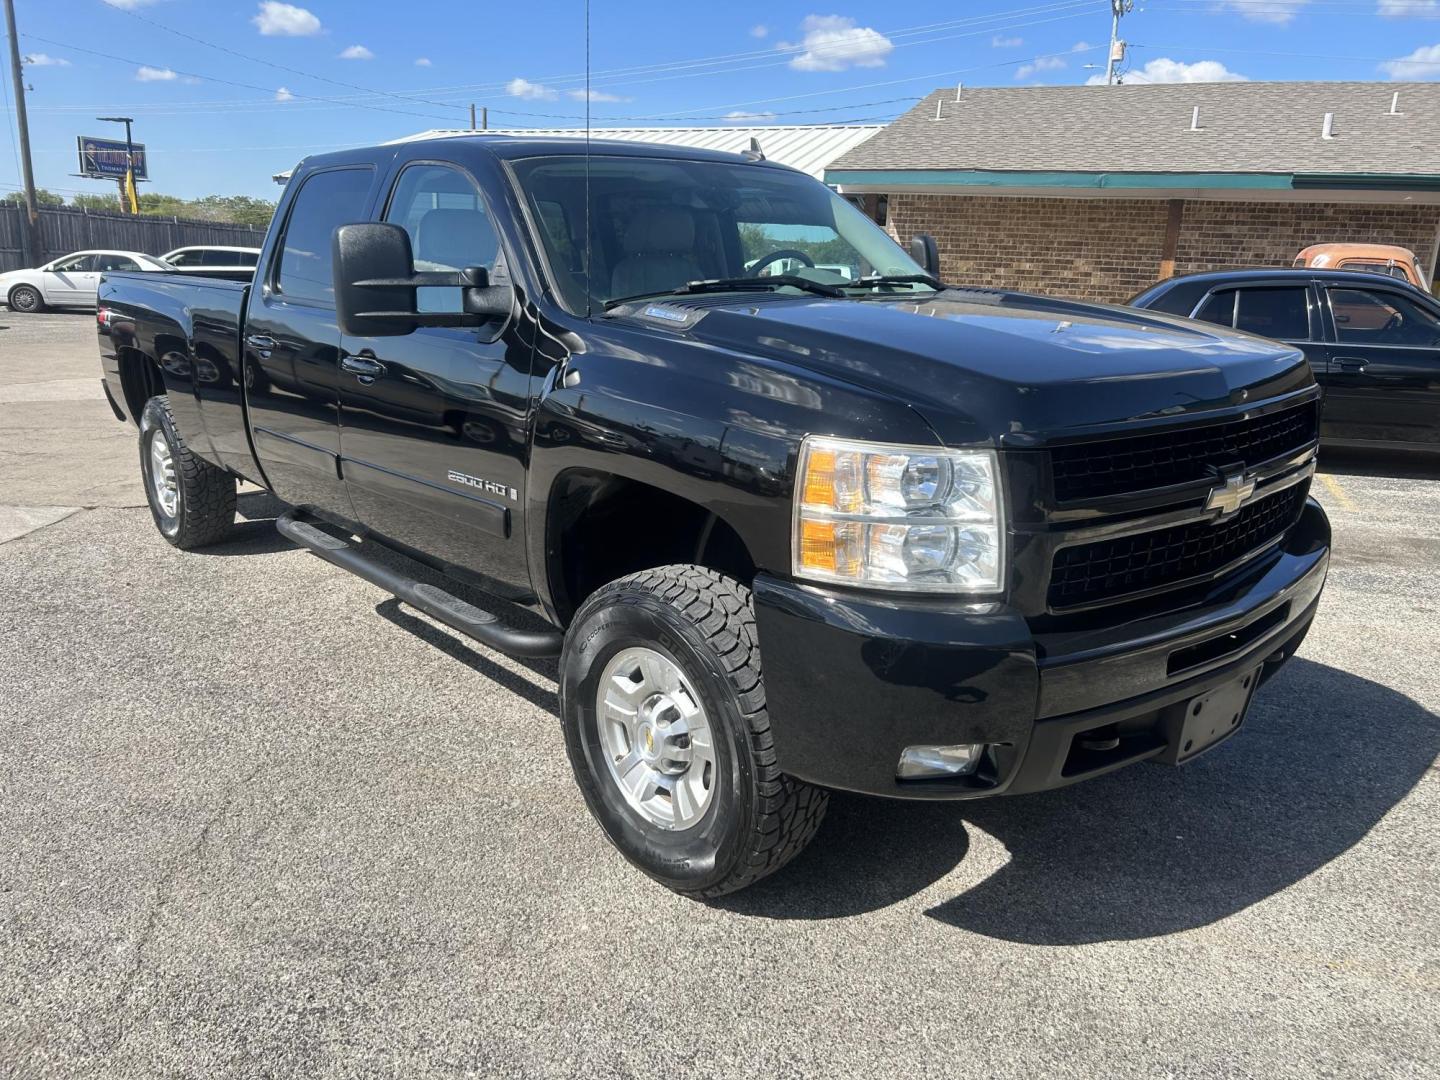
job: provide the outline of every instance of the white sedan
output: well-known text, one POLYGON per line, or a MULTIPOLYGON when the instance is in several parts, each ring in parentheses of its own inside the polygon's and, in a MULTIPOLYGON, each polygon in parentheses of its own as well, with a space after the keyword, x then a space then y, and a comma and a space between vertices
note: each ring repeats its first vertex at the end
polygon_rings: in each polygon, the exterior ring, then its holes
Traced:
POLYGON ((29 313, 42 311, 46 306, 95 308, 100 275, 107 271, 171 271, 174 267, 153 256, 132 251, 93 250, 73 253, 54 260, 37 269, 22 269, 0 274, 0 300, 6 303, 12 312, 29 313))

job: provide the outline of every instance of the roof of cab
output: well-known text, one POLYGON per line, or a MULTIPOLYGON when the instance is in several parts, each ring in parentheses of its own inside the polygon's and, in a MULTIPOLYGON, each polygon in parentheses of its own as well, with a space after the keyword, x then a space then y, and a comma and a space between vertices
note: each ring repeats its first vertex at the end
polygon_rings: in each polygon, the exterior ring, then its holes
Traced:
POLYGON ((584 156, 587 152, 592 156, 662 158, 762 166, 797 171, 777 162, 752 158, 745 155, 679 145, 600 139, 583 140, 574 138, 498 135, 481 132, 473 135, 448 136, 340 151, 308 157, 299 164, 309 170, 329 165, 369 161, 401 151, 442 161, 454 157, 457 147, 478 147, 505 160, 545 156, 584 156))
POLYGON ((1221 283, 1247 281, 1286 281, 1307 282, 1313 280, 1352 282, 1358 279, 1370 279, 1428 295, 1409 282, 1383 273, 1369 271, 1308 266, 1291 268, 1256 267, 1206 271, 1177 276, 1158 282, 1145 290, 1140 295, 1167 290, 1184 283, 1221 283))

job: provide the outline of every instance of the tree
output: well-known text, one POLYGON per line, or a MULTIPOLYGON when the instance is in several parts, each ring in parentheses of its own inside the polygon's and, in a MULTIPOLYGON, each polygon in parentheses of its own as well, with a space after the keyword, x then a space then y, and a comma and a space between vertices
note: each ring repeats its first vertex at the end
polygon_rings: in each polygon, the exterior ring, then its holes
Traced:
MULTIPOLYGON (((58 207, 64 205, 65 197, 41 188, 36 190, 36 207, 58 207)), ((0 205, 25 205, 24 192, 12 192, 0 197, 0 205)))

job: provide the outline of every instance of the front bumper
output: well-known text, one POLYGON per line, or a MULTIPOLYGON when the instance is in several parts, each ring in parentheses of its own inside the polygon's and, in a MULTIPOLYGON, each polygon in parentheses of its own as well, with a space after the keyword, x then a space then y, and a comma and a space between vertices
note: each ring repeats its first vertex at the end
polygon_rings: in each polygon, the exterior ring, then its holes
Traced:
POLYGON ((1063 632, 1034 633, 1026 619, 1008 605, 853 595, 759 575, 754 596, 771 724, 779 765, 786 773, 823 786, 897 798, 960 799, 1055 788, 1167 753, 1176 706, 1261 667, 1264 680, 1292 655, 1310 626, 1327 573, 1331 528, 1319 504, 1310 499, 1282 545, 1175 608, 1119 621, 1102 611, 1063 632), (990 743, 986 762, 974 776, 898 781, 894 771, 904 746, 990 743))

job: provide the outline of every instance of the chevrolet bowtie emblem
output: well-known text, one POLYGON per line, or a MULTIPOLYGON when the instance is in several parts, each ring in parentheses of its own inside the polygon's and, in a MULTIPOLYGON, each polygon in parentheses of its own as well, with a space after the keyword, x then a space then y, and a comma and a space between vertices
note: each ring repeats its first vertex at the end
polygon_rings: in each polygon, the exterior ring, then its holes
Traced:
POLYGON ((1238 512, 1254 495, 1257 481, 1252 477, 1246 477, 1239 473, 1231 473, 1225 477, 1224 481, 1210 491, 1205 505, 1207 510, 1219 510, 1222 518, 1238 512))

